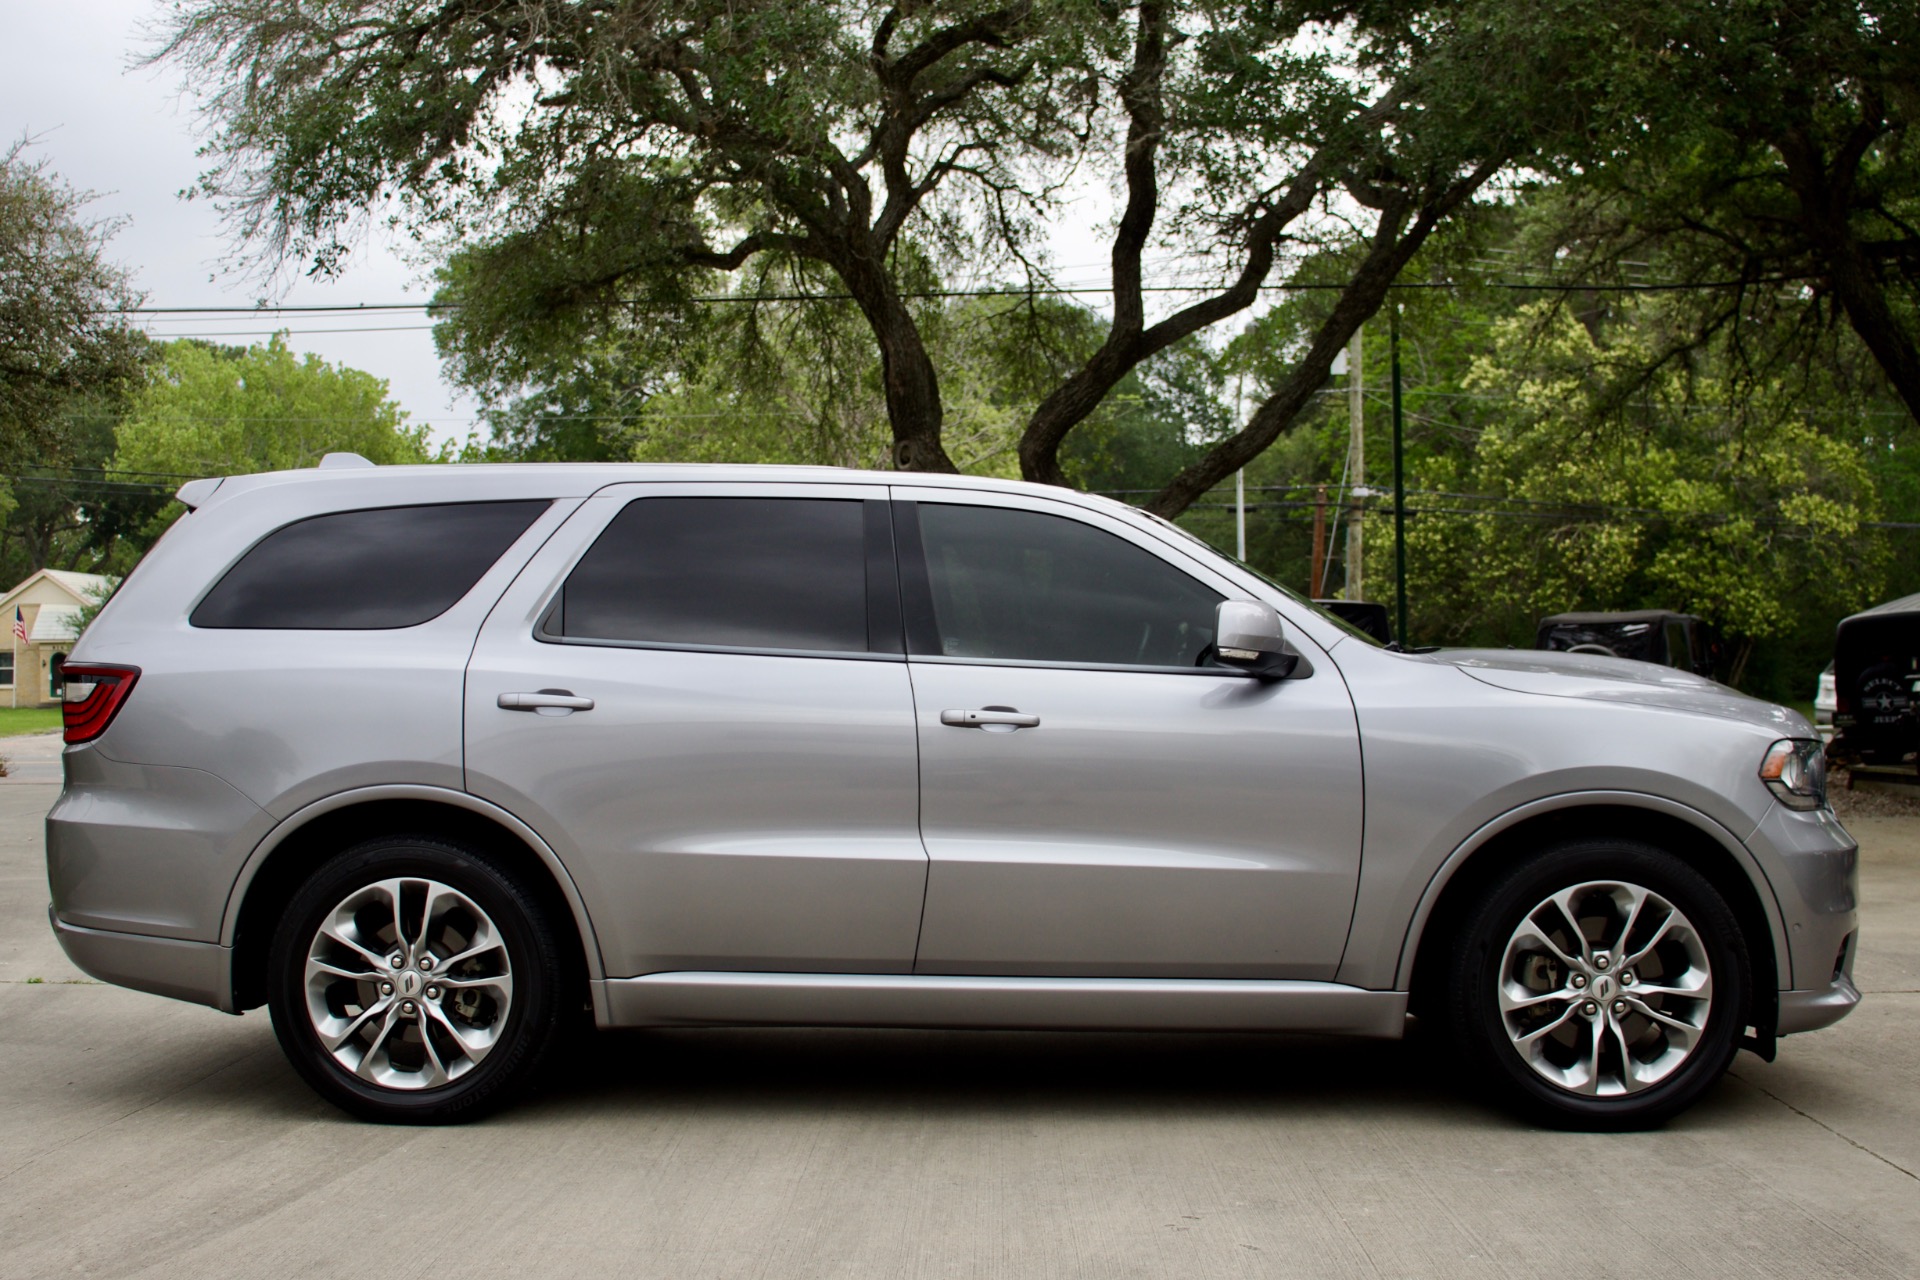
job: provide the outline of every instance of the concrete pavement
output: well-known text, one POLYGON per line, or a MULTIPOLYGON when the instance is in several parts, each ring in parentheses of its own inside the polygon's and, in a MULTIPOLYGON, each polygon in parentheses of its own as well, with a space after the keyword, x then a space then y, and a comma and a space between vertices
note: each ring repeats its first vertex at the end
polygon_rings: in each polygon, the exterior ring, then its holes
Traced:
POLYGON ((637 1033, 595 1037, 563 1065, 564 1082, 507 1114, 462 1130, 411 1130, 358 1125, 316 1100, 285 1066, 263 1012, 239 1018, 76 980, 46 929, 39 821, 56 789, 33 781, 0 786, 0 1276, 355 1276, 966 1277, 1579 1276, 1583 1277, 1920 1275, 1920 818, 1860 818, 1867 914, 1858 969, 1869 1003, 1836 1029, 1787 1040, 1775 1065, 1742 1054, 1730 1079, 1664 1132, 1616 1137, 1534 1131, 1449 1091, 1428 1048, 1283 1037, 748 1031, 637 1033))

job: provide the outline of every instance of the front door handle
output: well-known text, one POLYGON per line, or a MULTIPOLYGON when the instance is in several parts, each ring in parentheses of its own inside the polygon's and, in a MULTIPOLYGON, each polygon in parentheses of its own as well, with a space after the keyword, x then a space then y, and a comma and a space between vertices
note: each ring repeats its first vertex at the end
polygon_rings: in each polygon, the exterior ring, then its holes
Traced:
POLYGON ((1009 707, 992 706, 975 710, 948 709, 940 713, 941 724, 954 727, 987 728, 1006 730, 1037 727, 1041 722, 1039 715, 1023 713, 1009 707))
POLYGON ((562 715, 577 711, 591 710, 594 706, 593 698, 574 696, 571 691, 562 689, 543 689, 536 692, 512 692, 498 694, 497 705, 502 709, 534 712, 547 715, 562 715))

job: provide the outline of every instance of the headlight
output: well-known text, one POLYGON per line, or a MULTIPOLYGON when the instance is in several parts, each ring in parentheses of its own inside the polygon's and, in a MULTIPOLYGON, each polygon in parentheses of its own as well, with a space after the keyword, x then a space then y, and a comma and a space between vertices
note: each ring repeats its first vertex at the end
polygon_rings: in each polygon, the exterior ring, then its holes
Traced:
POLYGON ((1780 740, 1770 746, 1760 767, 1759 775, 1780 802, 1795 810, 1814 810, 1827 804, 1824 746, 1817 740, 1780 740))

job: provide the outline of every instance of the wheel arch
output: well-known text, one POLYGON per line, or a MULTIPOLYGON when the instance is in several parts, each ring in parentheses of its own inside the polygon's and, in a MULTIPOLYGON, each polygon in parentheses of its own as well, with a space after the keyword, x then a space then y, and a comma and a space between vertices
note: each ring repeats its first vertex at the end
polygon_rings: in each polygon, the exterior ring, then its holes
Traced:
POLYGON ((551 847, 512 813, 469 794, 430 786, 396 785, 352 790, 311 803, 280 822, 254 849, 234 882, 223 917, 220 941, 229 951, 228 997, 232 1013, 260 1006, 266 999, 266 956, 275 922, 301 883, 327 852, 382 834, 421 834, 466 841, 490 850, 524 875, 528 886, 543 898, 557 922, 570 922, 579 947, 583 997, 602 998, 604 969, 591 919, 575 882, 551 847))
POLYGON ((1788 944, 1777 899, 1768 878, 1744 844, 1721 824, 1697 810, 1660 797, 1630 793, 1592 793, 1553 797, 1522 806, 1483 826, 1457 848, 1431 879, 1410 924, 1402 950, 1396 985, 1411 993, 1416 1011, 1438 983, 1447 942, 1482 888, 1543 843, 1574 837, 1618 837, 1642 840, 1680 856, 1708 879, 1733 909, 1749 946, 1755 976, 1754 1001, 1748 1020, 1769 1037, 1777 1015, 1778 991, 1790 986, 1788 944), (1771 983, 1760 976, 1772 972, 1771 983))

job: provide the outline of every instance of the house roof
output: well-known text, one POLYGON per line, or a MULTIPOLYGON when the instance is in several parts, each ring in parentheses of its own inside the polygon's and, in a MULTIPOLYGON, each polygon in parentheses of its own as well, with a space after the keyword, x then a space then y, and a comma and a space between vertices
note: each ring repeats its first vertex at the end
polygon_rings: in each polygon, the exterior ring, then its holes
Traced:
POLYGON ((106 575, 51 569, 44 569, 43 573, 49 578, 90 602, 106 594, 114 585, 117 579, 106 575))
POLYGON ((37 583, 45 582, 51 585, 58 593, 67 596, 73 605, 82 607, 98 603, 106 597, 117 583, 118 579, 105 575, 41 568, 0 597, 0 611, 9 608, 21 602, 20 598, 37 583))
POLYGON ((39 608, 28 638, 29 644, 70 642, 77 638, 79 631, 79 619, 83 606, 74 605, 44 604, 39 608))

